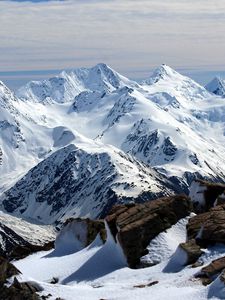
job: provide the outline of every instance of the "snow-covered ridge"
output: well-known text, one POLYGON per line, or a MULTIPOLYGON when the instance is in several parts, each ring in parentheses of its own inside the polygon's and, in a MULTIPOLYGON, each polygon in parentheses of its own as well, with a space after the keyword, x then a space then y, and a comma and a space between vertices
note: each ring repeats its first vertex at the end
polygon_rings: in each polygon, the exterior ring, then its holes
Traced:
POLYGON ((60 103, 71 101, 75 98, 74 97, 85 91, 100 92, 98 93, 107 92, 111 92, 116 89, 122 87, 126 85, 138 85, 135 83, 119 74, 105 64, 101 63, 91 68, 84 68, 76 69, 72 71, 68 72, 64 71, 58 76, 53 77, 48 80, 38 81, 32 81, 23 87, 18 90, 17 95, 20 98, 27 100, 32 100, 36 102, 47 103, 57 102, 60 103))
POLYGON ((220 96, 225 97, 225 81, 219 77, 215 77, 213 80, 206 85, 206 89, 210 92, 216 95, 220 96))
POLYGON ((17 184, 1 196, 2 208, 6 211, 27 218, 31 217, 36 220, 41 222, 50 224, 73 216, 78 217, 82 216, 95 218, 106 214, 114 203, 129 201, 138 197, 140 202, 148 198, 171 194, 172 190, 168 186, 172 186, 169 182, 154 171, 148 168, 132 158, 112 147, 107 147, 101 144, 87 143, 78 147, 72 144, 60 149, 29 171, 17 184))
MULTIPOLYGON (((0 194, 14 186, 19 179, 23 178, 23 189, 27 190, 28 182, 24 176, 39 163, 48 164, 51 155, 58 153, 61 157, 69 144, 73 144, 77 149, 86 154, 81 156, 79 166, 81 172, 85 178, 89 178, 88 163, 86 167, 82 161, 86 161, 88 155, 93 158, 97 150, 98 157, 108 157, 107 162, 116 160, 120 162, 116 172, 121 169, 121 157, 126 157, 124 164, 127 165, 127 158, 133 159, 131 170, 138 163, 146 170, 155 176, 152 167, 187 191, 190 181, 197 176, 223 180, 225 172, 224 143, 225 102, 222 97, 212 95, 202 86, 165 65, 158 68, 150 79, 139 84, 126 78, 104 64, 99 64, 91 68, 83 68, 67 72, 63 72, 58 76, 39 82, 32 82, 23 87, 16 93, 17 97, 1 83, 0 90, 0 125, 1 171, 5 174, 0 179, 0 194)), ((139 193, 147 191, 148 185, 144 186, 135 172, 134 181, 139 193)), ((98 178, 89 194, 85 196, 87 201, 93 201, 93 193, 100 179, 98 178)), ((159 186, 159 192, 163 192, 164 176, 159 186)), ((44 185, 39 185, 39 192, 44 192, 44 185)), ((40 182, 45 182, 44 174, 39 177, 40 182)), ((58 160, 54 161, 55 169, 58 160)), ((9 196, 7 201, 11 201, 9 196)))

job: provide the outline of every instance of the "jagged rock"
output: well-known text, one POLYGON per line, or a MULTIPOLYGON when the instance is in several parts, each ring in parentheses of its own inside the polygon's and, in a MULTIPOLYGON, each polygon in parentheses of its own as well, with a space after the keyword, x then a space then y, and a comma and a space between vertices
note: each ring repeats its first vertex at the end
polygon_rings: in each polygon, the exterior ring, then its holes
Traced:
POLYGON ((186 256, 187 254, 187 259, 186 264, 192 264, 196 262, 199 257, 200 257, 203 252, 201 250, 200 246, 196 244, 196 243, 195 239, 191 239, 185 243, 181 243, 179 246, 184 252, 185 250, 186 256))
POLYGON ((185 217, 190 214, 192 207, 190 199, 184 195, 180 195, 178 196, 174 196, 162 198, 142 204, 120 205, 114 207, 106 219, 111 232, 115 239, 119 241, 126 257, 128 265, 132 268, 138 267, 141 257, 147 254, 147 250, 146 248, 149 244, 149 242, 161 232, 169 228, 176 223, 180 219, 185 217))
POLYGON ((5 213, 1 212, 0 217, 0 256, 10 259, 20 259, 34 252, 41 251, 45 251, 49 250, 54 247, 54 242, 56 235, 56 230, 51 226, 33 224, 21 219, 14 216, 9 215, 5 213))
POLYGON ((14 281, 12 285, 8 287, 4 284, 7 283, 7 279, 11 278, 13 276, 19 275, 20 271, 14 266, 12 264, 2 257, 0 257, 0 299, 3 300, 35 300, 42 299, 35 293, 40 290, 38 287, 34 286, 30 283, 25 282, 23 283, 18 282, 18 280, 14 277, 14 281))
POLYGON ((225 270, 224 268, 220 276, 220 280, 225 284, 225 270))
POLYGON ((0 244, 0 255, 8 259, 21 259, 27 256, 32 253, 39 251, 47 251, 53 248, 54 246, 54 241, 44 242, 43 244, 40 240, 38 244, 33 244, 27 240, 22 236, 18 234, 12 229, 0 222, 0 235, 1 239, 0 244))
POLYGON ((187 233, 188 239, 196 239, 197 243, 201 246, 206 247, 209 245, 217 243, 225 243, 225 205, 220 205, 213 208, 208 212, 198 215, 190 219, 187 225, 187 233))
POLYGON ((224 274, 225 266, 225 257, 222 257, 215 260, 214 260, 208 265, 202 268, 200 272, 196 274, 196 277, 201 279, 203 285, 207 285, 210 284, 221 272, 220 279, 224 284, 225 282, 225 272, 224 274))
POLYGON ((225 257, 222 257, 212 261, 210 264, 205 267, 202 268, 201 272, 205 275, 210 278, 214 277, 214 276, 219 274, 224 268, 225 270, 225 257))
POLYGON ((2 257, 0 257, 0 285, 4 284, 6 282, 7 278, 18 275, 20 272, 15 266, 8 262, 9 261, 2 257))
POLYGON ((190 196, 193 202, 194 210, 195 208, 196 213, 200 213, 208 211, 211 208, 216 204, 217 205, 221 203, 222 202, 216 201, 224 192, 225 190, 225 184, 219 183, 214 183, 198 179, 193 181, 190 187, 190 192, 189 196, 190 196))
POLYGON ((92 220, 88 218, 84 219, 80 218, 71 218, 67 219, 57 237, 55 243, 55 251, 61 251, 62 249, 66 249, 70 252, 75 252, 80 250, 88 246, 94 241, 98 233, 103 243, 106 241, 106 232, 105 225, 103 220, 92 220))
POLYGON ((4 286, 0 288, 1 299, 8 300, 39 300, 43 299, 37 293, 39 290, 35 287, 29 283, 19 283, 15 277, 14 282, 10 287, 8 287, 4 286))
POLYGON ((54 240, 43 245, 33 245, 29 243, 28 242, 26 246, 20 245, 19 245, 12 249, 12 250, 7 256, 8 258, 13 259, 20 259, 24 258, 29 255, 36 252, 43 251, 48 251, 54 248, 54 240))

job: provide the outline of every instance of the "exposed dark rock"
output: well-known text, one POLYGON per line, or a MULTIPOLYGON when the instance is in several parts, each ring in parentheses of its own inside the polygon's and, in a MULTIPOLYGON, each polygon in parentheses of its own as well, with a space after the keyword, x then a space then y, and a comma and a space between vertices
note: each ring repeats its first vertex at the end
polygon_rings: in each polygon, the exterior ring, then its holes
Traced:
POLYGON ((0 234, 2 242, 0 242, 0 255, 11 260, 12 259, 21 259, 27 256, 32 253, 39 251, 46 251, 52 249, 54 246, 54 242, 52 241, 45 243, 41 243, 40 241, 40 245, 31 244, 30 242, 26 240, 21 236, 19 235, 13 230, 7 226, 0 222, 0 230, 1 228, 0 234))
POLYGON ((0 285, 5 283, 8 277, 9 278, 13 276, 17 276, 16 275, 20 274, 20 271, 5 259, 6 258, 0 257, 0 285))
POLYGON ((203 247, 217 243, 225 243, 225 205, 220 205, 213 208, 208 212, 201 214, 197 215, 189 220, 187 227, 187 233, 188 239, 196 239, 197 244, 203 247))
POLYGON ((225 283, 225 273, 223 272, 222 272, 225 268, 225 257, 222 257, 215 260, 214 260, 208 265, 202 268, 200 273, 197 274, 196 277, 201 279, 201 280, 204 285, 208 285, 209 284, 221 273, 220 279, 225 283))
POLYGON ((219 196, 224 193, 225 189, 225 184, 220 183, 210 182, 204 180, 198 179, 197 178, 193 184, 198 185, 199 185, 199 188, 195 190, 198 195, 193 194, 191 197, 193 202, 194 210, 195 208, 196 213, 200 213, 209 211, 210 208, 214 207, 215 204, 219 204, 220 203, 216 201, 219 196), (199 201, 199 197, 200 195, 203 201, 199 201))
POLYGON ((222 271, 220 276, 220 280, 225 284, 225 269, 222 270, 224 271, 222 271))
POLYGON ((40 300, 42 299, 37 293, 39 290, 31 284, 26 282, 22 283, 19 283, 17 279, 15 277, 14 280, 13 284, 9 287, 4 286, 0 288, 1 299, 4 300, 40 300))
POLYGON ((127 259, 128 265, 132 268, 137 268, 140 262, 140 258, 148 252, 146 248, 149 244, 150 241, 160 233, 174 225, 180 219, 189 215, 192 209, 191 199, 184 195, 180 195, 178 196, 174 196, 162 198, 142 204, 136 204, 131 207, 130 206, 122 205, 115 206, 107 217, 106 220, 113 236, 118 239, 125 255, 127 259))
POLYGON ((37 300, 42 299, 35 293, 41 290, 40 289, 32 284, 27 282, 21 283, 14 277, 14 281, 12 285, 8 287, 4 284, 7 283, 7 279, 11 278, 13 276, 19 275, 20 271, 5 259, 1 257, 0 258, 0 299, 3 300, 37 300))
POLYGON ((29 255, 35 252, 44 251, 48 251, 54 248, 54 240, 43 245, 33 245, 29 243, 26 246, 22 246, 20 245, 16 247, 6 256, 11 259, 20 259, 24 258, 29 255))
POLYGON ((199 257, 200 257, 203 252, 201 250, 200 246, 196 244, 195 238, 190 240, 185 243, 182 243, 179 245, 183 251, 187 254, 187 260, 186 264, 191 264, 196 262, 199 257))
MULTIPOLYGON (((68 218, 64 224, 64 227, 66 231, 69 225, 75 226, 79 224, 81 225, 82 223, 86 228, 86 236, 84 237, 80 237, 81 238, 85 241, 84 247, 85 247, 92 243, 98 234, 99 234, 101 239, 102 239, 103 243, 106 241, 106 232, 105 225, 103 220, 92 220, 88 218, 84 219, 80 218, 68 218)), ((79 240, 79 236, 77 236, 77 237, 79 240)), ((76 230, 76 227, 73 228, 76 230)), ((74 234, 76 234, 75 231, 74 234)))
POLYGON ((150 287, 159 283, 159 281, 155 281, 151 282, 147 284, 143 284, 135 285, 134 288, 143 288, 150 287))

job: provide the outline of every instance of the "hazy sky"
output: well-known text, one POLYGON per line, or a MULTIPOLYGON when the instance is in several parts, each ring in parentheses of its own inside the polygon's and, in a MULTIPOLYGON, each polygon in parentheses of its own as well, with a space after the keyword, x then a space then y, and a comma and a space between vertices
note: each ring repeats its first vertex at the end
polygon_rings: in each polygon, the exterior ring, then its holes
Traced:
POLYGON ((142 78, 147 76, 153 68, 163 63, 167 64, 185 73, 194 73, 198 71, 204 77, 208 71, 225 71, 225 0, 77 0, 53 1, 35 0, 29 1, 17 0, 0 0, 0 79, 10 81, 16 85, 23 81, 48 76, 56 73, 60 69, 69 69, 84 66, 91 66, 99 62, 105 62, 121 73, 133 78, 142 78))

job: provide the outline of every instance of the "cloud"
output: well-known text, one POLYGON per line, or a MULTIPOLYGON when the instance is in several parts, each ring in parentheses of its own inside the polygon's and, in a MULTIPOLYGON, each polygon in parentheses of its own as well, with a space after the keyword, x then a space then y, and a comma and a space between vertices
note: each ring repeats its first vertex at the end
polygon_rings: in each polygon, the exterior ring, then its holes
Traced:
POLYGON ((0 23, 0 71, 24 70, 59 69, 93 65, 99 61, 103 61, 129 76, 135 77, 145 75, 152 68, 164 62, 176 68, 182 68, 194 67, 202 69, 219 67, 224 69, 225 35, 224 21, 225 17, 225 2, 220 0, 111 0, 97 1, 93 0, 41 1, 7 1, 0 1, 1 18, 0 23))

